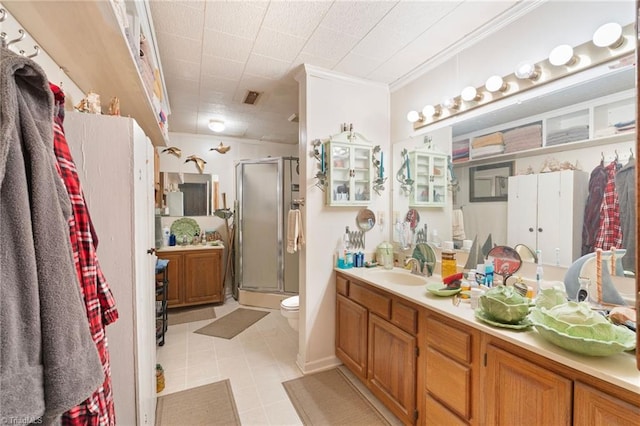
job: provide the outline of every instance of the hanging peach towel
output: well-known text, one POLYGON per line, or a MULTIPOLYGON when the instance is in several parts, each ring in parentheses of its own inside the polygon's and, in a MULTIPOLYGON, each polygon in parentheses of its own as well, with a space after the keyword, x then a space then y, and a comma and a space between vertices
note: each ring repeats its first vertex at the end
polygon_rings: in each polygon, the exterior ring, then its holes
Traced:
POLYGON ((301 213, 299 209, 294 209, 289 211, 288 215, 287 230, 287 253, 294 253, 305 243, 304 239, 302 227, 301 217, 301 213))

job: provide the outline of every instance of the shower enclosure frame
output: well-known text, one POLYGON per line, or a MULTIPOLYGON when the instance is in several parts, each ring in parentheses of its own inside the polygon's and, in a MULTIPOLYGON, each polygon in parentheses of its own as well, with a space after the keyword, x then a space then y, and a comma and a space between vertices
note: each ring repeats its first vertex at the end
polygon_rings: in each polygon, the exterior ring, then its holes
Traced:
POLYGON ((293 162, 299 162, 298 157, 268 157, 264 158, 239 161, 236 165, 236 239, 235 279, 232 286, 232 295, 237 299, 240 290, 262 293, 289 294, 296 294, 298 289, 287 288, 287 275, 291 280, 292 264, 295 263, 295 279, 297 284, 297 252, 294 256, 285 253, 286 245, 286 222, 285 207, 289 205, 293 206, 294 192, 297 188, 297 184, 293 184, 293 162), (261 221, 267 213, 269 224, 256 231, 256 214, 261 221), (267 209, 249 214, 245 211, 249 207, 255 210, 260 202, 267 203, 267 209), (289 164, 288 186, 285 164, 288 160, 289 164), (257 170, 257 177, 248 178, 249 174, 257 170), (274 234, 268 225, 273 224, 276 229, 274 234), (275 212, 265 211, 271 209, 275 203, 275 212), (262 245, 262 252, 256 253, 262 245), (270 183, 275 183, 275 188, 271 187, 270 183), (275 259, 275 272, 272 268, 275 259), (285 256, 292 256, 285 261, 285 256), (276 247, 275 254, 271 248, 276 247), (262 267, 258 272, 254 269, 262 267), (263 183, 269 187, 262 187, 263 183), (264 183, 272 179, 269 183, 264 183))

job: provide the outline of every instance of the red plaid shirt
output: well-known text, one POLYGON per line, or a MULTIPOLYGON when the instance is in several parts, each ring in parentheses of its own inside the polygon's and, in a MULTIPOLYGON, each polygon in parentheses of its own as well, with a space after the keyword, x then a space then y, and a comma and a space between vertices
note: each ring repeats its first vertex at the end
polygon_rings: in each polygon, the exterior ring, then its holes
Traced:
POLYGON ((69 219, 70 237, 75 265, 86 309, 90 330, 100 356, 106 380, 88 399, 65 413, 62 417, 62 425, 115 425, 115 416, 111 386, 110 363, 105 327, 118 319, 118 314, 113 296, 99 265, 96 253, 97 241, 84 198, 78 175, 61 124, 61 117, 57 116, 54 125, 54 150, 57 160, 57 169, 64 182, 72 204, 73 214, 69 219))
POLYGON ((600 210, 600 219, 598 232, 595 243, 595 248, 600 248, 603 250, 609 250, 613 247, 619 248, 622 247, 622 230, 620 220, 620 212, 617 192, 615 186, 615 177, 617 170, 617 163, 613 162, 604 168, 607 174, 607 181, 603 198, 600 210))

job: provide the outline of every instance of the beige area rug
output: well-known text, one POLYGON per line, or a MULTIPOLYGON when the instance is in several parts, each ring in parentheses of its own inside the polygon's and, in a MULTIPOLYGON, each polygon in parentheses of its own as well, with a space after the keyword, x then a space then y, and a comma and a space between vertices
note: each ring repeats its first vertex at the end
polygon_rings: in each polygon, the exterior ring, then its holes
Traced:
POLYGON ((232 312, 197 330, 194 332, 201 334, 229 339, 231 339, 270 313, 268 312, 242 308, 238 308, 232 312))
POLYGON ((168 309, 168 325, 175 325, 204 320, 215 319, 216 317, 213 305, 201 307, 173 308, 168 309))
POLYGON ((231 387, 230 381, 227 379, 222 381, 158 397, 156 411, 156 426, 213 425, 241 425, 231 387))
POLYGON ((347 378, 338 368, 333 369, 284 382, 283 385, 302 422, 307 425, 391 425, 383 416, 347 378))

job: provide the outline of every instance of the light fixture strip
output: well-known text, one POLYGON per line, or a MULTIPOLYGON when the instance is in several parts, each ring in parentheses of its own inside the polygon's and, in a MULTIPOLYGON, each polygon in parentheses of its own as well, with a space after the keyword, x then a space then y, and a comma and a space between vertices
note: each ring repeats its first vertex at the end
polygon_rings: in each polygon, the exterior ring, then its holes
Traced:
POLYGON ((478 93, 484 94, 478 102, 460 102, 458 109, 452 110, 442 107, 442 114, 430 117, 424 116, 419 120, 413 123, 413 129, 417 130, 445 119, 511 96, 556 80, 561 78, 566 77, 613 60, 621 58, 634 52, 635 44, 634 23, 623 26, 622 37, 626 40, 616 49, 594 46, 592 39, 574 48, 574 56, 580 59, 573 64, 562 66, 553 66, 547 58, 534 64, 540 69, 540 75, 535 81, 530 79, 519 79, 512 73, 503 77, 503 82, 509 86, 506 91, 488 92, 483 85, 477 88, 478 93))

